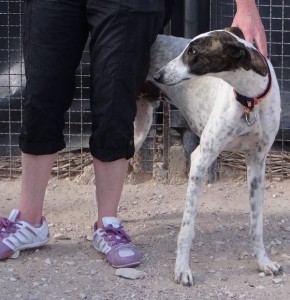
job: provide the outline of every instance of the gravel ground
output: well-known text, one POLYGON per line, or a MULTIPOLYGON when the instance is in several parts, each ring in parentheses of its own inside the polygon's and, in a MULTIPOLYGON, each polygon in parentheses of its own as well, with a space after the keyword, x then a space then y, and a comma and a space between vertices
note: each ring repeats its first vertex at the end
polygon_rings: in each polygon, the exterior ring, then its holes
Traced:
MULTIPOLYGON (((290 181, 266 182, 265 199, 265 245, 271 258, 284 266, 284 274, 277 277, 265 276, 258 271, 253 257, 249 234, 249 208, 245 181, 227 180, 204 186, 196 227, 196 236, 191 253, 191 264, 195 280, 194 287, 184 287, 176 284, 173 279, 177 236, 183 212, 186 184, 176 185, 167 185, 149 181, 138 184, 126 184, 119 210, 119 214, 127 230, 142 253, 143 257, 141 265, 137 269, 144 279, 127 279, 116 275, 116 271, 105 262, 103 256, 95 251, 91 245, 92 225, 95 219, 94 187, 73 181, 52 179, 49 183, 44 210, 49 225, 52 238, 48 244, 42 248, 20 252, 18 259, 9 259, 0 263, 0 274, 1 300, 22 299, 32 300, 53 299, 89 299, 93 300, 132 299, 168 300, 203 299, 269 299, 290 300, 290 181)), ((12 208, 16 207, 19 190, 19 181, 2 181, 0 182, 1 216, 7 216, 12 208)))

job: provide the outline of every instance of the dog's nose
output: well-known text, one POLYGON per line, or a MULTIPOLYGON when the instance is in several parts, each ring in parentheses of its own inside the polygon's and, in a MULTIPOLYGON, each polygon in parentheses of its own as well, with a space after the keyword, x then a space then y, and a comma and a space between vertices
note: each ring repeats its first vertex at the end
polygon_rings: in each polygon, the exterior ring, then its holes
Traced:
POLYGON ((160 82, 161 80, 161 72, 159 71, 155 73, 153 77, 156 82, 160 82))

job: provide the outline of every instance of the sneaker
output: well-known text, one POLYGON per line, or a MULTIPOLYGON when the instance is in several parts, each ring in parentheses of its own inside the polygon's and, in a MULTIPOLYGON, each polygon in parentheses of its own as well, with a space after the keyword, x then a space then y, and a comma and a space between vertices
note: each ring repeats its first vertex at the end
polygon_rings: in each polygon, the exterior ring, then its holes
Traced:
POLYGON ((104 228, 97 229, 97 225, 95 223, 94 230, 93 245, 96 250, 106 255, 106 259, 112 266, 116 268, 127 267, 134 267, 139 265, 141 260, 141 254, 137 250, 132 242, 131 244, 131 239, 128 234, 124 230, 120 220, 114 217, 105 217, 101 220, 103 221, 104 228))
POLYGON ((2 260, 10 257, 17 251, 41 246, 45 244, 49 241, 50 237, 48 230, 48 225, 44 217, 42 217, 40 226, 34 226, 24 221, 18 220, 20 214, 19 210, 15 209, 11 211, 9 218, 0 218, 0 260, 2 260))

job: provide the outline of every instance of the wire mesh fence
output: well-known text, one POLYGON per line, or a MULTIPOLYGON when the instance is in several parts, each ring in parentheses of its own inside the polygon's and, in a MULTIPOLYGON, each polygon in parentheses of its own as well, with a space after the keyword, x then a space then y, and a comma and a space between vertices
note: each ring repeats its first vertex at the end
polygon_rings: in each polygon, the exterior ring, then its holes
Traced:
MULTIPOLYGON (((24 0, 0 0, 0 177, 4 178, 17 176, 21 172, 20 151, 18 145, 18 137, 20 132, 22 117, 23 96, 25 85, 25 76, 22 49, 22 16, 24 0)), ((88 51, 85 51, 76 75, 76 90, 73 104, 66 115, 65 137, 67 145, 66 152, 60 154, 52 171, 59 176, 72 175, 82 171, 83 167, 87 164, 89 160, 85 150, 87 146, 88 137, 88 133, 90 129, 89 92, 89 77, 88 73, 89 65, 89 58, 88 51)))
MULTIPOLYGON (((11 178, 19 175, 21 171, 20 152, 18 145, 18 136, 21 128, 22 116, 23 95, 25 87, 25 79, 22 49, 22 25, 23 0, 0 0, 0 178, 11 178)), ((258 0, 257 4, 265 27, 268 41, 269 56, 275 68, 281 89, 282 101, 282 114, 280 130, 276 141, 267 161, 267 173, 271 177, 284 178, 290 176, 289 142, 290 138, 290 63, 290 5, 289 1, 278 0, 272 1, 258 0)), ((60 177, 73 177, 82 173, 85 167, 90 164, 92 160, 88 150, 88 141, 91 128, 89 102, 89 70, 90 60, 87 46, 76 74, 76 89, 72 106, 66 114, 66 126, 64 132, 67 148, 59 154, 52 173, 60 177)), ((144 143, 140 152, 142 168, 143 172, 151 174, 154 168, 154 163, 161 162, 164 168, 168 168, 169 156, 169 148, 178 140, 186 146, 185 139, 195 139, 190 134, 184 120, 178 114, 175 108, 164 102, 155 112, 153 125, 148 137, 144 143)), ((235 10, 235 0, 221 0, 219 1, 209 1, 210 13, 210 29, 230 27, 235 10)), ((242 154, 223 153, 219 158, 216 171, 220 173, 228 172, 239 173, 246 171, 242 154)), ((190 145, 186 151, 188 161, 190 149, 194 146, 190 145)), ((191 13, 187 11, 187 16, 191 13)))
MULTIPOLYGON (((17 177, 21 172, 21 154, 18 145, 18 137, 20 132, 22 119, 23 97, 25 90, 25 74, 22 50, 22 36, 23 0, 0 0, 0 178, 10 178, 17 177)), ((67 148, 58 155, 57 160, 51 172, 59 177, 73 177, 83 172, 84 168, 92 162, 88 149, 88 142, 91 130, 89 93, 89 84, 90 80, 89 71, 90 59, 87 45, 84 51, 81 62, 76 73, 76 88, 74 98, 72 105, 66 114, 66 124, 64 134, 67 148)), ((150 132, 141 150, 142 162, 142 168, 144 172, 152 172, 154 155, 154 149, 158 149, 158 153, 163 156, 163 147, 156 147, 156 140, 163 140, 163 106, 156 110, 154 116, 154 123, 150 132)))

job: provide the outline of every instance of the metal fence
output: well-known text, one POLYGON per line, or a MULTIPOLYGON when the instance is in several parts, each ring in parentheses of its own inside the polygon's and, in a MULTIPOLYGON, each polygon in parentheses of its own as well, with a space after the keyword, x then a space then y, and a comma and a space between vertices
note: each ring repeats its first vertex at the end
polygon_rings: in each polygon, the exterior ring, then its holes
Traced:
MULTIPOLYGON (((18 145, 18 138, 20 131, 22 119, 22 115, 23 95, 25 87, 25 76, 22 49, 22 16, 24 0, 0 0, 0 178, 10 178, 17 177, 21 172, 21 154, 18 145)), ((88 46, 86 46, 81 62, 76 73, 76 88, 73 102, 71 107, 66 114, 66 124, 64 133, 67 148, 58 155, 57 160, 53 168, 53 174, 59 177, 73 177, 83 172, 85 166, 89 165, 93 161, 88 150, 88 143, 91 124, 90 120, 89 97, 89 66, 90 62, 88 46)), ((160 141, 166 144, 166 137, 164 140, 164 114, 163 110, 169 110, 167 105, 162 105, 154 112, 154 118, 153 125, 147 138, 141 150, 143 172, 148 173, 152 173, 153 161, 158 157, 164 157, 164 162, 166 162, 166 151, 160 145, 160 141)))
MULTIPOLYGON (((25 79, 22 49, 22 22, 23 0, 0 0, 0 178, 4 178, 17 176, 21 172, 20 153, 18 145, 18 137, 20 130, 22 118, 22 108, 23 92, 25 85, 25 79)), ((90 121, 89 100, 89 55, 87 49, 84 54, 76 75, 76 89, 73 103, 66 115, 65 139, 67 146, 65 152, 59 154, 52 172, 60 176, 74 176, 82 172, 83 168, 92 161, 87 152, 89 134, 91 125, 90 121)))
MULTIPOLYGON (((18 145, 18 137, 20 130, 22 118, 22 110, 23 90, 25 86, 25 78, 22 51, 22 33, 21 26, 22 20, 23 0, 0 0, 0 179, 10 177, 18 176, 21 171, 20 152, 18 145)), ((268 41, 269 55, 276 70, 281 90, 283 111, 279 135, 269 158, 267 171, 274 176, 278 174, 283 177, 290 177, 288 153, 290 134, 290 67, 289 63, 290 57, 290 1, 277 0, 273 1, 259 0, 257 2, 266 30, 268 41)), ((67 147, 58 157, 52 172, 59 177, 81 174, 85 166, 92 162, 88 151, 88 140, 90 132, 89 90, 89 54, 86 48, 76 75, 76 90, 73 103, 66 116, 65 136, 67 147)), ((142 168, 145 173, 152 173, 154 161, 162 161, 164 168, 167 169, 169 148, 176 139, 181 140, 186 150, 187 156, 197 142, 193 135, 189 133, 187 125, 174 107, 164 103, 156 111, 152 128, 141 150, 142 168), (188 139, 194 142, 189 144, 188 139)), ((234 0, 211 1, 183 0, 185 1, 178 1, 168 33, 188 37, 207 30, 226 27, 231 25, 235 9, 235 4, 234 0)), ((225 152, 219 159, 216 171, 222 173, 225 167, 235 173, 245 169, 242 155, 234 155, 225 152)))

